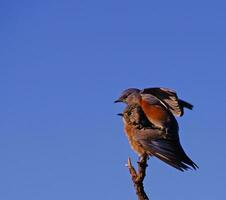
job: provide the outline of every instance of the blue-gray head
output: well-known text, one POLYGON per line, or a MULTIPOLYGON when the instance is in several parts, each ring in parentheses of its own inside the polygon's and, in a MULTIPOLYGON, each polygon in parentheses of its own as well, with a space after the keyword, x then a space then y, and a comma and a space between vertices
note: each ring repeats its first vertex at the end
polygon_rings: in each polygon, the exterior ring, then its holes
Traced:
POLYGON ((127 104, 134 103, 138 103, 138 102, 140 99, 140 90, 136 88, 131 88, 124 90, 119 98, 115 101, 114 101, 115 103, 122 102, 127 104))

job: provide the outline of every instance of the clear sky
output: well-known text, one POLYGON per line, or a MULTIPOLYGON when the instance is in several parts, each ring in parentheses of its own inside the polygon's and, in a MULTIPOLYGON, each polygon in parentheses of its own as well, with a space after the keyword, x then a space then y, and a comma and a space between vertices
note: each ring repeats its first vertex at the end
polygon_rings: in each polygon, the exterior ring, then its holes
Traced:
POLYGON ((188 1, 174 0, 169 1, 137 0, 53 0, 25 1, 11 0, 1 0, 0 5, 0 200, 64 200, 92 199, 99 200, 136 199, 128 171, 124 165, 130 155, 134 163, 137 157, 130 148, 124 134, 121 119, 117 115, 125 106, 112 104, 123 89, 130 87, 151 87, 160 86, 175 89, 180 97, 194 104, 194 111, 187 111, 183 118, 179 118, 181 142, 188 155, 201 167, 198 171, 179 172, 156 159, 150 159, 145 184, 146 191, 152 200, 163 200, 168 199, 181 200, 202 199, 209 200, 225 198, 226 173, 226 92, 226 18, 225 14, 226 4, 225 0, 192 0, 188 1))

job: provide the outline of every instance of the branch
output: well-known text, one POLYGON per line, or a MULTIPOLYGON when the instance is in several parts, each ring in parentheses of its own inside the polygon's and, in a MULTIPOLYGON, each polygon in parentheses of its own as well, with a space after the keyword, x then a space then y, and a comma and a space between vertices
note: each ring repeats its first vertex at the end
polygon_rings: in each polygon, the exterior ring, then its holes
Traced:
POLYGON ((148 158, 147 154, 143 154, 140 158, 140 161, 136 162, 138 163, 138 172, 136 172, 136 171, 132 165, 131 160, 132 159, 128 158, 128 162, 127 164, 132 180, 134 184, 134 188, 135 188, 138 199, 139 200, 149 200, 149 199, 144 190, 143 181, 145 177, 146 173, 147 163, 148 158))

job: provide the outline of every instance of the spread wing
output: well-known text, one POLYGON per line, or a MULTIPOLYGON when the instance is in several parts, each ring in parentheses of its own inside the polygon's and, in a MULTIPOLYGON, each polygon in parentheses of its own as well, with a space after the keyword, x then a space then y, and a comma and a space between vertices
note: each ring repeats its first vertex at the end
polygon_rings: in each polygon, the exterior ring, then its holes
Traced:
POLYGON ((141 94, 150 94, 156 97, 163 104, 176 116, 182 116, 184 112, 183 108, 193 109, 192 108, 194 107, 191 104, 178 98, 178 97, 175 91, 167 88, 146 88, 141 91, 141 94))
POLYGON ((186 154, 183 149, 179 141, 178 134, 177 132, 172 132, 166 139, 159 129, 141 129, 141 130, 137 130, 135 136, 134 134, 134 139, 143 147, 148 154, 154 156, 158 158, 164 162, 177 169, 182 171, 187 170, 193 168, 193 169, 197 169, 198 167, 186 154))
POLYGON ((168 128, 169 123, 171 123, 171 118, 175 118, 174 117, 164 103, 161 102, 158 98, 153 95, 149 94, 141 94, 141 99, 140 104, 142 109, 149 121, 157 127, 160 128, 168 128))

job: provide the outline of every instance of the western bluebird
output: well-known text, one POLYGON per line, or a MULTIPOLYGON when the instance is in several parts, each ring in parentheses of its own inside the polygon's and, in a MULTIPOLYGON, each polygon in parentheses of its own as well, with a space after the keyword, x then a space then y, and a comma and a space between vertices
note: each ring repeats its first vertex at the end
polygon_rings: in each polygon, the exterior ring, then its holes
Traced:
POLYGON ((124 128, 131 146, 134 151, 138 153, 138 155, 146 154, 150 156, 155 156, 170 165, 182 171, 189 169, 191 166, 194 170, 199 167, 187 156, 182 147, 179 140, 178 129, 179 131, 178 124, 174 116, 175 115, 179 116, 183 115, 183 108, 185 107, 191 109, 192 105, 178 98, 175 92, 171 90, 163 88, 150 88, 142 90, 131 88, 124 91, 121 96, 116 102, 123 102, 127 104, 127 106, 122 114, 124 124, 124 128))
POLYGON ((175 115, 176 116, 182 116, 184 112, 184 107, 192 110, 193 106, 189 103, 179 99, 177 96, 176 92, 170 89, 164 88, 148 88, 141 90, 140 90, 136 88, 130 88, 123 91, 123 92, 119 99, 114 102, 123 102, 127 104, 133 104, 135 103, 141 106, 142 109, 150 122, 158 128, 165 129, 167 133, 168 126, 171 126, 170 119, 171 114, 175 115))

